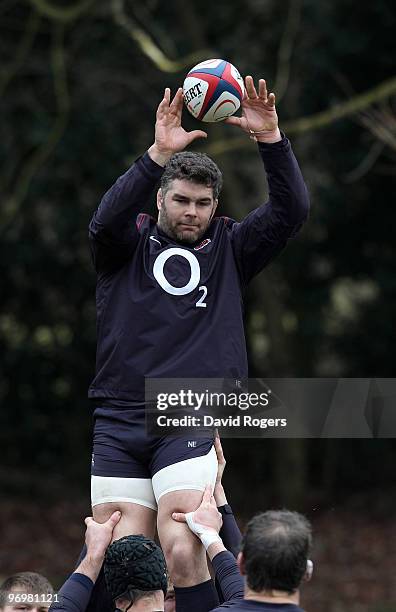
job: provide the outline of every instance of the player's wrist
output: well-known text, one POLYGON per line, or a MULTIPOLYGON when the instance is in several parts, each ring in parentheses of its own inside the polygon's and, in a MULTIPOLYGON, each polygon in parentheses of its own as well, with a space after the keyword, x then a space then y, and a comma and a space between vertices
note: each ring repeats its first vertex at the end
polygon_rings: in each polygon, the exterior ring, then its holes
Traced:
POLYGON ((155 142, 148 150, 147 152, 149 156, 154 162, 163 167, 166 165, 173 153, 169 151, 161 150, 155 142))
POLYGON ((282 136, 280 132, 279 127, 277 127, 273 130, 269 131, 263 130, 265 131, 250 132, 257 142, 266 143, 271 144, 282 140, 282 136))
POLYGON ((210 560, 212 561, 215 556, 221 552, 225 551, 226 549, 222 540, 220 538, 219 540, 214 542, 210 544, 206 550, 207 553, 210 560))
POLYGON ((83 574, 90 578, 94 582, 95 582, 99 574, 104 561, 104 553, 98 552, 90 552, 88 551, 86 556, 81 562, 75 572, 83 574))
POLYGON ((224 489, 221 483, 217 483, 215 486, 213 494, 217 507, 219 507, 227 504, 228 502, 225 493, 224 489))
POLYGON ((207 552, 210 547, 215 544, 222 544, 222 540, 217 531, 214 529, 207 528, 202 531, 198 536, 207 552))
POLYGON ((198 537, 205 548, 206 551, 210 545, 221 540, 219 533, 220 528, 222 523, 222 518, 220 513, 216 512, 217 516, 214 522, 218 524, 218 529, 214 526, 204 525, 194 520, 194 512, 190 512, 185 514, 185 518, 188 526, 193 533, 198 537))

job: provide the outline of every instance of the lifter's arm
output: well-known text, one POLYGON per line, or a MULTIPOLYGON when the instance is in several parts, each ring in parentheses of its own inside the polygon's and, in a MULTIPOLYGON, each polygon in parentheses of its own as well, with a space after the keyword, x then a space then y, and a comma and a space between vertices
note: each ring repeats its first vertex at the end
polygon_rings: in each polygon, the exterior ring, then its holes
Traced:
POLYGON ((97 579, 103 563, 106 550, 111 542, 114 528, 120 519, 121 513, 117 511, 104 523, 100 524, 94 521, 91 516, 84 520, 87 526, 86 533, 86 554, 76 569, 66 581, 58 592, 57 602, 53 603, 50 608, 50 612, 85 612, 89 602, 95 583, 97 579))
POLYGON ((213 494, 218 510, 222 517, 222 525, 219 534, 224 544, 225 548, 233 554, 235 558, 237 557, 242 539, 242 535, 237 524, 235 517, 229 504, 222 483, 222 477, 225 469, 226 463, 219 434, 216 430, 214 441, 218 464, 218 469, 213 494))
POLYGON ((209 558, 212 562, 221 591, 226 602, 227 601, 243 597, 243 579, 239 572, 235 558, 225 547, 219 533, 222 522, 221 514, 218 512, 215 500, 212 494, 212 490, 210 486, 206 486, 201 503, 195 512, 186 513, 173 513, 172 518, 179 522, 186 522, 191 531, 200 539, 207 552, 209 558))

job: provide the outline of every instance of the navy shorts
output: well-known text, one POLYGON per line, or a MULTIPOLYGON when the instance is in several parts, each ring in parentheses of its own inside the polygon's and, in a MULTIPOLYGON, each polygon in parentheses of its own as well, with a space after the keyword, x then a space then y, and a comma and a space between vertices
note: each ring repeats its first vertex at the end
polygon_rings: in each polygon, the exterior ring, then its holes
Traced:
POLYGON ((207 455, 213 446, 213 435, 208 431, 208 437, 171 437, 167 436, 154 438, 146 433, 145 414, 145 407, 119 408, 102 406, 95 409, 94 416, 93 451, 91 474, 95 476, 130 478, 151 478, 160 470, 171 465, 182 461, 207 455))

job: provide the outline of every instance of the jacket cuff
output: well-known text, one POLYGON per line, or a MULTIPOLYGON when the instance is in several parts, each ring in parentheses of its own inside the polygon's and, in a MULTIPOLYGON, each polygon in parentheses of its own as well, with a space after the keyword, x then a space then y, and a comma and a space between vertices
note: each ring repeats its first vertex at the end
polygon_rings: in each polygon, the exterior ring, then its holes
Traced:
POLYGON ((153 177, 160 178, 164 172, 164 168, 151 159, 147 151, 137 160, 143 166, 146 173, 153 177))
POLYGON ((274 143, 269 143, 257 142, 258 146, 260 152, 279 151, 289 152, 290 148, 290 142, 286 136, 284 132, 280 131, 282 140, 278 141, 274 143))

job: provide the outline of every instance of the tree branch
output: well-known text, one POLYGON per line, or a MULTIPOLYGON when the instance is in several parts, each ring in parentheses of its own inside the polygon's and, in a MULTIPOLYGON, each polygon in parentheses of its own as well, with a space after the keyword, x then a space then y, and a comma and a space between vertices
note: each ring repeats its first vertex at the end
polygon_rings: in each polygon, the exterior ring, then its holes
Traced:
POLYGON ((51 64, 54 82, 54 87, 57 104, 57 115, 51 131, 46 141, 34 151, 24 166, 21 173, 16 182, 16 188, 14 192, 11 196, 5 203, 4 211, 5 219, 10 223, 17 213, 28 192, 31 183, 40 168, 52 153, 62 136, 66 127, 70 106, 66 75, 64 51, 64 25, 60 22, 54 23, 52 37, 51 64))
POLYGON ((94 4, 94 0, 83 0, 70 7, 55 6, 47 0, 29 0, 36 10, 42 15, 52 20, 63 22, 70 22, 78 17, 94 4))
MULTIPOLYGON (((327 126, 338 120, 352 115, 366 109, 371 105, 381 100, 388 98, 396 92, 396 77, 392 77, 370 90, 334 106, 325 111, 310 116, 284 122, 280 126, 288 135, 293 134, 299 134, 313 131, 327 126)), ((230 139, 219 140, 207 147, 206 152, 213 155, 219 155, 243 148, 247 148, 252 145, 246 136, 230 139)))
POLYGON ((290 70, 290 65, 292 53, 296 35, 299 27, 301 14, 302 0, 290 0, 289 5, 289 9, 286 24, 282 36, 278 52, 278 62, 275 83, 273 90, 275 92, 278 103, 281 100, 285 93, 288 85, 290 70))
POLYGON ((347 183, 351 183, 361 179, 373 166, 377 160, 383 150, 385 145, 382 142, 374 141, 368 153, 364 156, 363 160, 359 163, 357 167, 347 173, 344 177, 344 181, 347 183))
POLYGON ((157 68, 163 72, 170 73, 178 72, 203 60, 213 53, 209 50, 203 50, 196 52, 177 60, 172 60, 167 57, 146 32, 137 25, 131 17, 127 16, 124 10, 124 0, 112 0, 112 5, 113 17, 116 24, 124 29, 137 44, 144 55, 150 59, 157 68))
POLYGON ((8 67, 3 67, 0 79, 0 97, 2 96, 7 86, 23 64, 34 42, 40 21, 40 17, 36 11, 32 11, 29 17, 26 27, 14 56, 13 60, 8 67))

